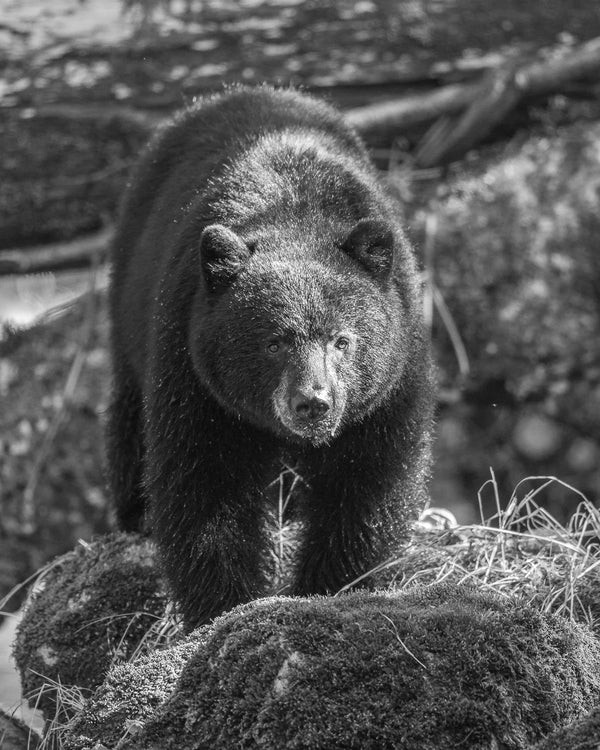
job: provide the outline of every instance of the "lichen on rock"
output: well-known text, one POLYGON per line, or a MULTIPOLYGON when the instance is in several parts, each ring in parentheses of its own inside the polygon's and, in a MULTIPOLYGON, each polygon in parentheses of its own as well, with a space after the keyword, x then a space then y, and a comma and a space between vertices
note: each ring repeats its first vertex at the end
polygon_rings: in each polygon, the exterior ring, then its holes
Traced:
POLYGON ((153 544, 141 536, 120 534, 77 547, 74 551, 63 556, 47 567, 34 590, 18 629, 14 655, 20 673, 24 697, 50 716, 55 709, 56 691, 61 686, 76 686, 84 692, 94 690, 102 681, 111 664, 131 657, 152 626, 165 612, 167 600, 155 561, 153 544))

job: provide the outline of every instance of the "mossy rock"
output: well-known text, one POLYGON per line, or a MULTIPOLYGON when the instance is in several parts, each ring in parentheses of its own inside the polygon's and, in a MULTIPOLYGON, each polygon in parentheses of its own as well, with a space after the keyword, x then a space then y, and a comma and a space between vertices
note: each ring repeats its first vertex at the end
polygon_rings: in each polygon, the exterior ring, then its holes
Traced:
POLYGON ((556 731, 535 746, 532 750, 597 750, 600 746, 600 709, 595 709, 582 719, 575 722, 562 729, 556 731))
POLYGON ((588 630, 555 615, 547 615, 515 598, 503 598, 469 586, 438 584, 400 593, 354 593, 332 598, 291 599, 271 598, 241 606, 206 626, 178 645, 115 668, 75 722, 65 746, 69 750, 83 750, 100 744, 132 750, 179 750, 253 748, 324 749, 431 750, 448 747, 522 749, 586 713, 600 700, 600 645, 588 630))
POLYGON ((131 657, 154 623, 164 615, 167 601, 154 558, 154 547, 147 539, 134 535, 120 534, 80 546, 76 550, 57 559, 38 582, 18 629, 14 650, 14 657, 20 672, 24 696, 48 715, 54 714, 56 693, 50 685, 75 686, 84 691, 94 689, 100 685, 112 663, 131 657))

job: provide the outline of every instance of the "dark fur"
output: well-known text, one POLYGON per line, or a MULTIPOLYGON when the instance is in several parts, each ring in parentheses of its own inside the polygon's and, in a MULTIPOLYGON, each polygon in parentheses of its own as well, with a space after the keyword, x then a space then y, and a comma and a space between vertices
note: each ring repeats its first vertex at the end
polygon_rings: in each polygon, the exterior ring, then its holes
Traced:
POLYGON ((114 387, 108 429, 109 470, 120 524, 125 529, 139 529, 145 513, 188 629, 266 591, 268 529, 265 490, 281 454, 295 456, 308 487, 298 512, 305 523, 292 592, 298 594, 333 592, 385 558, 406 536, 410 524, 425 504, 432 402, 429 350, 421 319, 419 280, 412 251, 398 223, 398 210, 383 193, 361 142, 333 109, 297 92, 236 88, 186 110, 156 136, 143 157, 126 197, 114 247, 111 303, 114 368, 114 387), (314 403, 328 413, 315 416, 314 403))

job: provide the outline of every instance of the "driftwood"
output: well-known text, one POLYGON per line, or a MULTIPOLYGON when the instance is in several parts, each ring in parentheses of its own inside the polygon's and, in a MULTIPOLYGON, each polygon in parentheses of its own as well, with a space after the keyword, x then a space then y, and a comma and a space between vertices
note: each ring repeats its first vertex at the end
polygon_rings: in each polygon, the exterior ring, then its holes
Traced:
POLYGON ((569 82, 600 75, 600 38, 596 38, 558 59, 542 60, 520 64, 516 61, 508 62, 485 75, 482 82, 447 86, 430 93, 353 109, 346 113, 348 122, 361 132, 381 128, 401 130, 441 117, 425 135, 415 153, 415 165, 421 167, 431 167, 458 156, 481 140, 497 125, 525 98, 558 92, 569 82), (462 111, 461 117, 454 116, 462 111))

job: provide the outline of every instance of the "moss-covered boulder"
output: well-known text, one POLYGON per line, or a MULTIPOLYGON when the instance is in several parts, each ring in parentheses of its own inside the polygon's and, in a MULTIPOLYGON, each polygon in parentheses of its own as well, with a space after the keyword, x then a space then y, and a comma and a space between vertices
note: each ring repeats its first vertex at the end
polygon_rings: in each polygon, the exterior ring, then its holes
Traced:
POLYGON ((584 714, 600 700, 600 645, 587 629, 559 617, 545 614, 512 598, 502 598, 469 586, 439 584, 402 593, 355 593, 333 598, 294 599, 272 598, 242 606, 216 620, 175 647, 111 669, 106 680, 74 724, 66 746, 70 750, 92 749, 95 743, 132 750, 268 748, 437 750, 448 747, 520 750, 584 714))
POLYGON ((597 708, 581 719, 576 721, 564 728, 556 731, 535 746, 532 750, 597 750, 600 746, 600 708, 597 708))
POLYGON ((112 663, 131 657, 154 623, 164 615, 167 602, 160 576, 154 561, 154 547, 147 539, 134 535, 120 534, 80 546, 74 551, 59 558, 47 569, 35 588, 18 629, 14 655, 21 677, 24 696, 48 715, 54 714, 56 693, 52 686, 75 686, 84 691, 95 689, 103 680, 112 663))

